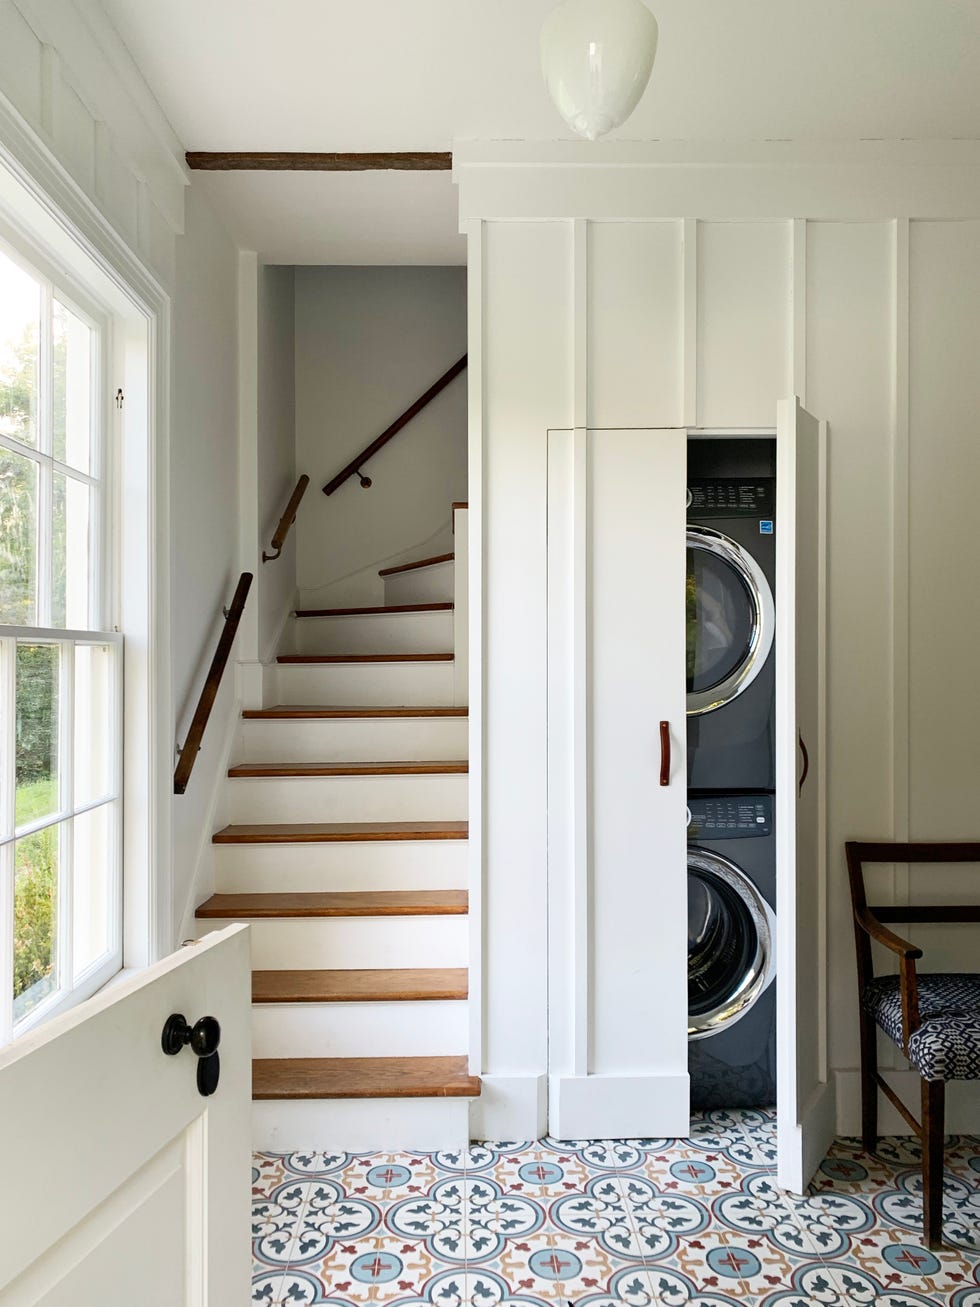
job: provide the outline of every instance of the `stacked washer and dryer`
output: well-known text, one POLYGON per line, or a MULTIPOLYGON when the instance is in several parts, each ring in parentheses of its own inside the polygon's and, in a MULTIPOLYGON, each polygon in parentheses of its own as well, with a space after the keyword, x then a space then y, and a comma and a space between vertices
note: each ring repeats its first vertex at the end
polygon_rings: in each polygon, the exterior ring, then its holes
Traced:
POLYGON ((769 1106, 775 1103, 775 955, 776 865, 774 819, 774 703, 775 441, 762 438, 714 437, 691 439, 688 449, 687 567, 688 902, 689 1067, 692 1109, 769 1106))

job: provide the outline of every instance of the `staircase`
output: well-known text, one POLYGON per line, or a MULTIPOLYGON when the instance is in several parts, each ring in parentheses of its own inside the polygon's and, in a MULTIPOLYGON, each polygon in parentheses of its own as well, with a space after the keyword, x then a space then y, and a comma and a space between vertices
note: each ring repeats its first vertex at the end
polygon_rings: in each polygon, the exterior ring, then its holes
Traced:
POLYGON ((457 1148, 469 1139, 469 1104, 480 1091, 480 1080, 468 1073, 467 717, 454 667, 454 555, 447 554, 384 570, 384 606, 297 611, 294 650, 276 661, 276 705, 243 712, 240 761, 229 770, 227 799, 230 824, 215 833, 216 893, 197 909, 199 932, 238 921, 252 924, 253 1108, 255 1147, 269 1151, 457 1148))

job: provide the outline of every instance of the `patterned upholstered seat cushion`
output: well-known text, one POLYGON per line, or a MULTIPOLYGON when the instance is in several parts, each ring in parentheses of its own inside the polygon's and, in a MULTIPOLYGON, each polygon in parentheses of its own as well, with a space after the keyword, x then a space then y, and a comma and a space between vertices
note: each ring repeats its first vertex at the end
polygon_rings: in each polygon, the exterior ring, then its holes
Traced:
MULTIPOLYGON (((909 1061, 927 1080, 980 1079, 980 974, 926 974, 917 976, 921 1025, 912 1035, 909 1042, 909 1061)), ((865 1009, 892 1040, 902 1047, 902 1014, 899 978, 895 976, 877 977, 866 988, 863 999, 865 1009)))

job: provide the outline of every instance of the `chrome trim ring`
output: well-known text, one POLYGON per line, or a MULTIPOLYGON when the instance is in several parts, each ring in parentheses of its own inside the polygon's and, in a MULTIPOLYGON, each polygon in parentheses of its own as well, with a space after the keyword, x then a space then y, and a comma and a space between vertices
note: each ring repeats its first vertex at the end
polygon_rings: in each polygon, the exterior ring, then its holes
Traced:
POLYGON ((732 1025, 748 1012, 775 977, 775 960, 776 918, 773 910, 745 872, 734 863, 717 853, 693 845, 688 847, 688 871, 694 870, 707 878, 713 877, 725 883, 737 894, 753 923, 756 939, 755 953, 737 984, 712 1010, 689 1017, 688 1041, 706 1038, 732 1025))
POLYGON ((687 692, 687 716, 696 716, 718 709, 733 700, 748 687, 760 672, 772 647, 775 629, 775 615, 772 591, 764 573, 750 552, 723 534, 705 526, 687 526, 687 548, 704 550, 717 556, 739 576, 750 599, 752 610, 752 631, 745 656, 731 673, 714 685, 703 690, 687 692))

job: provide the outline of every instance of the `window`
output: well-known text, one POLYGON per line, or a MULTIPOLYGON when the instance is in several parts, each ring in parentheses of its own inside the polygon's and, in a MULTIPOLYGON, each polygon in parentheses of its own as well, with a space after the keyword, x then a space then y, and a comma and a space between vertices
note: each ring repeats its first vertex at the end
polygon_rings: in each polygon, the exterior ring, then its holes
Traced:
POLYGON ((121 636, 112 629, 110 523, 112 503, 107 479, 105 363, 109 329, 96 310, 0 242, 0 1044, 54 1011, 94 991, 121 965, 121 636))

